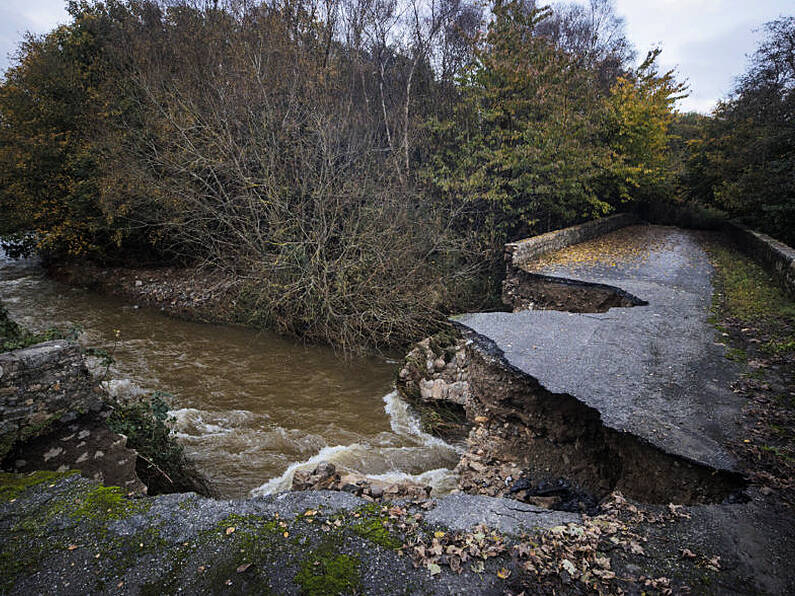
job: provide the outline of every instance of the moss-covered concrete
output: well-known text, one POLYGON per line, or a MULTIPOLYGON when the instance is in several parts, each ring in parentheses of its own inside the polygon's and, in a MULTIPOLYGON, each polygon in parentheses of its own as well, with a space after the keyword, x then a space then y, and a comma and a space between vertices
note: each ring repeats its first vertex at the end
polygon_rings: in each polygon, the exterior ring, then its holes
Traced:
MULTIPOLYGON (((503 499, 458 495, 422 502, 371 503, 344 492, 314 491, 287 493, 243 501, 221 501, 185 493, 130 499, 112 487, 104 487, 74 474, 36 474, 25 478, 2 475, 4 499, 0 501, 0 593, 97 594, 159 594, 190 593, 213 594, 499 594, 520 589, 526 579, 521 567, 529 552, 526 547, 517 563, 515 547, 542 543, 573 550, 594 526, 574 515, 542 510, 503 499), (500 551, 486 558, 474 555, 456 572, 435 554, 438 548, 448 555, 464 548, 494 549, 498 531, 500 551), (440 564, 425 565, 416 547, 421 546, 440 564), (564 546, 555 541, 564 534, 573 542, 564 546)), ((776 578, 768 587, 784 588, 792 582, 775 549, 785 552, 793 546, 779 513, 752 503, 731 509, 719 506, 680 509, 674 516, 663 506, 651 515, 629 507, 635 518, 656 519, 656 531, 675 540, 656 540, 654 545, 644 543, 645 556, 626 551, 609 553, 623 578, 634 569, 671 571, 673 587, 683 578, 699 590, 705 585, 693 583, 694 573, 706 575, 697 565, 719 555, 727 572, 709 572, 710 590, 726 594, 755 587, 746 577, 754 577, 745 560, 735 561, 737 550, 750 535, 754 541, 765 539, 755 563, 768 566, 758 577, 776 578), (680 557, 681 547, 689 547, 701 557, 694 563, 680 557)), ((643 527, 626 527, 606 521, 604 539, 644 532, 643 527), (621 534, 608 534, 622 527, 621 534)), ((567 592, 551 561, 555 593, 567 592)), ((621 578, 623 589, 633 587, 621 578)))
MULTIPOLYGON (((410 584, 425 593, 466 593, 473 578, 451 574, 442 581, 423 568, 414 568, 409 558, 397 551, 407 538, 389 518, 386 508, 342 492, 289 493, 245 501, 220 501, 185 494, 129 499, 119 488, 102 486, 73 474, 40 473, 30 476, 4 475, 0 513, 0 592, 14 594, 43 591, 58 594, 89 593, 131 593, 152 594, 189 593, 316 594, 403 593, 410 584)), ((489 581, 498 586, 502 581, 493 575, 489 581)))

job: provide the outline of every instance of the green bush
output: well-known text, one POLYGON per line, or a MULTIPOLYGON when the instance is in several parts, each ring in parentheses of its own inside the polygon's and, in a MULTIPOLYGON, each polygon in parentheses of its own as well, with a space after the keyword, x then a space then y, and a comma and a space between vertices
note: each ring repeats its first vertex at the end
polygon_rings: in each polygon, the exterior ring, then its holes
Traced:
POLYGON ((139 458, 136 470, 139 476, 146 486, 150 495, 166 493, 193 491, 205 495, 211 495, 210 485, 190 461, 186 459, 183 448, 175 439, 172 426, 173 418, 168 418, 168 407, 161 392, 156 392, 147 399, 124 402, 116 400, 111 403, 113 411, 108 420, 108 425, 114 432, 125 435, 128 440, 127 445, 138 452, 139 458))

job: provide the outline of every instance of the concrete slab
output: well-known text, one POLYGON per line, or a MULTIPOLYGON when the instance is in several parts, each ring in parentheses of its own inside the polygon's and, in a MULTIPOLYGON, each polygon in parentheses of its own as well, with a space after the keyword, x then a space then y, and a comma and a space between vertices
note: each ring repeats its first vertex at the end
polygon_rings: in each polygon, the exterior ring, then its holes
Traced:
POLYGON ((615 286, 649 303, 645 306, 615 307, 604 313, 573 313, 551 310, 467 314, 453 318, 455 323, 471 331, 490 349, 502 357, 506 364, 538 380, 549 392, 570 395, 598 411, 605 426, 633 434, 674 455, 724 470, 733 470, 736 464, 725 443, 736 434, 743 403, 729 388, 738 373, 738 366, 726 358, 724 345, 717 343, 716 331, 708 321, 712 299, 712 266, 693 233, 675 228, 652 226, 633 226, 548 255, 524 267, 531 273, 615 286))

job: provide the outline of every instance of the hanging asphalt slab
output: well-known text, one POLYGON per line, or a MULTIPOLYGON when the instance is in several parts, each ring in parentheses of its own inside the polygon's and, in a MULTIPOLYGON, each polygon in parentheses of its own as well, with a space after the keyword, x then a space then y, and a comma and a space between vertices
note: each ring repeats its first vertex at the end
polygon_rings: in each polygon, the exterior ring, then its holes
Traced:
POLYGON ((725 357, 725 349, 709 319, 712 300, 712 266, 693 233, 678 229, 653 226, 633 226, 593 241, 553 254, 526 268, 532 273, 615 286, 649 303, 645 306, 615 307, 604 313, 573 313, 551 310, 465 314, 453 319, 456 324, 473 332, 478 340, 511 367, 534 378, 551 393, 571 395, 599 412, 606 427, 634 434, 667 452, 721 470, 733 470, 736 462, 725 446, 736 433, 743 403, 729 388, 738 373, 737 365, 725 357))

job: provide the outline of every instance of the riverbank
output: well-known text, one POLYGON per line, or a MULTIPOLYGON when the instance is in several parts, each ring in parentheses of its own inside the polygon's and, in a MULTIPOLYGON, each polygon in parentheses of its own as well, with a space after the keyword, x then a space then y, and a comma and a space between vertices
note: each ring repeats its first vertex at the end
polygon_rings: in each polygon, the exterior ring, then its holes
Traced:
POLYGON ((196 267, 129 268, 121 267, 101 267, 89 261, 71 262, 50 263, 47 267, 48 275, 59 282, 122 298, 134 304, 155 308, 173 317, 197 322, 227 324, 245 324, 245 317, 238 308, 239 295, 245 280, 232 278, 217 271, 196 267))

